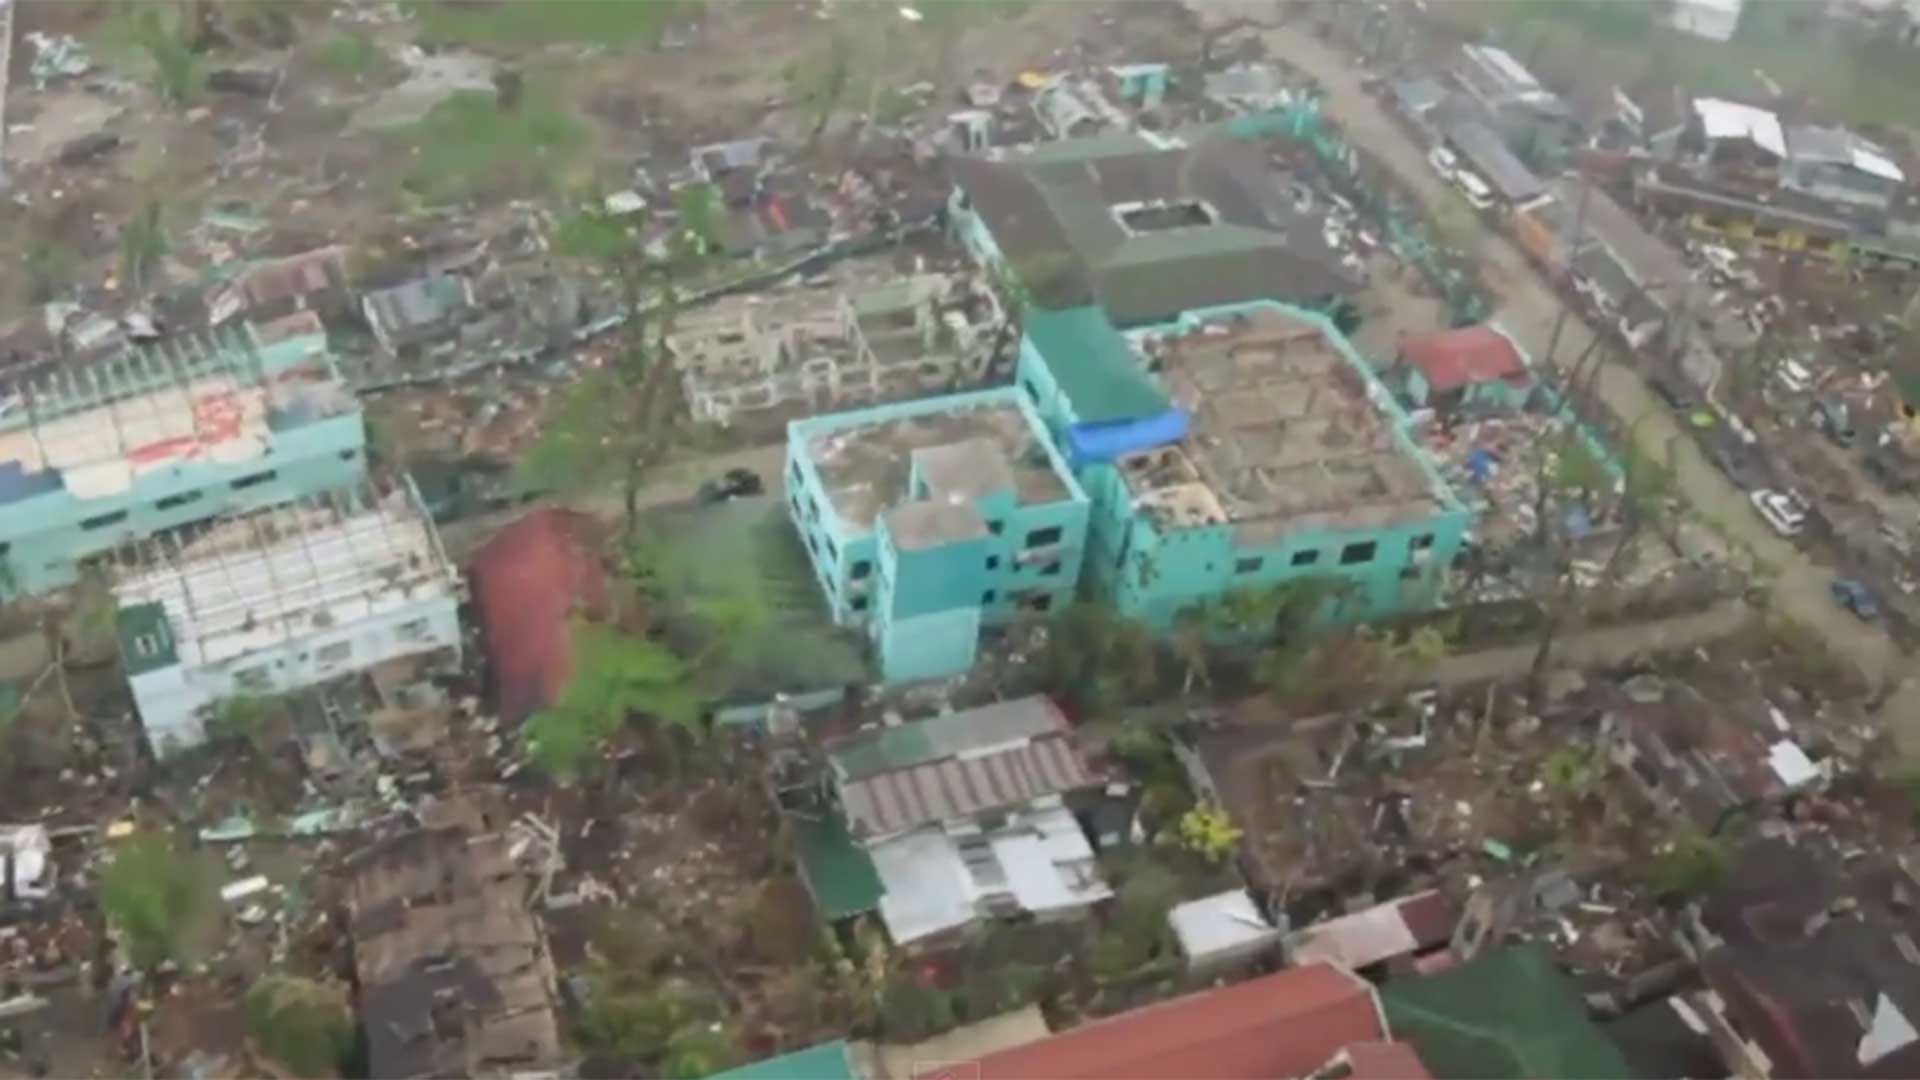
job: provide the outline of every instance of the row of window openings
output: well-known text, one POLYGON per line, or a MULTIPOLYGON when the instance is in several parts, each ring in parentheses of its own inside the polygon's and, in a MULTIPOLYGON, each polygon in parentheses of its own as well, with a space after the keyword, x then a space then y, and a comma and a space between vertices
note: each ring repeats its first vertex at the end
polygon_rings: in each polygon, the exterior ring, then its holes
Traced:
MULTIPOLYGON (((125 522, 130 514, 127 510, 121 510, 81 520, 79 527, 86 532, 111 527, 125 522)), ((204 491, 194 490, 163 498, 154 503, 155 510, 166 511, 196 502, 204 496, 204 491)), ((272 469, 233 480, 229 485, 232 490, 242 490, 272 481, 277 478, 277 472, 272 469)))
MULTIPOLYGON (((1059 542, 1063 535, 1060 527, 1048 527, 1029 532, 1026 546, 1031 549, 1059 542)), ((849 579, 855 581, 864 580, 871 574, 872 564, 870 560, 863 559, 854 561, 849 568, 849 579)), ((1056 559, 1042 565, 1038 573, 1044 576, 1060 574, 1062 562, 1056 559)), ((987 570, 997 570, 1001 564, 1001 557, 997 556, 987 556, 985 565, 987 570)), ((837 551, 830 539, 823 542, 830 561, 837 561, 837 551)), ((992 523, 998 532, 1000 523, 992 523)))
MULTIPOLYGON (((269 665, 263 665, 234 670, 234 682, 240 689, 254 691, 269 689, 272 685, 269 665)), ((349 661, 353 654, 353 643, 350 639, 321 645, 313 654, 314 661, 323 666, 335 666, 349 661)), ((399 624, 395 629, 395 638, 402 643, 423 643, 430 639, 430 621, 422 618, 399 624)))
MULTIPOLYGON (((1019 606, 1027 610, 1045 612, 1051 610, 1053 599, 1053 593, 1042 590, 1029 590, 1012 594, 1011 598, 1019 606)), ((855 596, 850 601, 850 608, 854 613, 866 612, 869 607, 869 599, 865 596, 855 596)), ((991 606, 998 601, 998 590, 988 589, 983 592, 981 600, 982 606, 991 606)))
MULTIPOLYGON (((1351 543, 1342 548, 1339 561, 1340 565, 1347 566, 1371 563, 1377 554, 1378 542, 1369 540, 1351 543)), ((1318 564, 1321 554, 1320 549, 1304 549, 1293 553, 1289 564, 1295 568, 1318 564)), ((1250 556, 1236 559, 1235 572, 1241 574, 1258 572, 1264 565, 1264 557, 1250 556)), ((1416 555, 1431 549, 1435 539, 1432 534, 1423 534, 1414 538, 1409 545, 1410 552, 1416 555)))

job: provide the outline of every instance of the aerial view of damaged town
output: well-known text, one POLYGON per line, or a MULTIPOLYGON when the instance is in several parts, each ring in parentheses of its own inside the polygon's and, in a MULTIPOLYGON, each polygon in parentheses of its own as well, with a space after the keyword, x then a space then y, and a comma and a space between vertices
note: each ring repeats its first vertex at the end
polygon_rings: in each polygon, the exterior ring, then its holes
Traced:
POLYGON ((1920 1077, 1920 0, 0 0, 0 1077, 885 1080, 1643 1080, 1920 1077))

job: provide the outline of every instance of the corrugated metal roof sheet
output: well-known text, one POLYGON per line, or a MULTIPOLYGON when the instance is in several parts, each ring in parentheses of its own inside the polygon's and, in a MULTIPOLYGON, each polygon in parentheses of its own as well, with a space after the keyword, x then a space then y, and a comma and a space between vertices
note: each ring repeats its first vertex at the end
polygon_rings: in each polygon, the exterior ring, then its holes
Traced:
POLYGON ((1261 1080, 1310 1074, 1349 1044, 1386 1039, 1368 984, 1353 975, 1321 963, 1287 970, 1234 985, 1190 995, 1093 1022, 1017 1048, 985 1056, 966 1071, 973 1080, 1114 1080, 1261 1080))
POLYGON ((1787 144, 1778 117, 1770 111, 1746 104, 1714 98, 1696 98, 1693 103, 1695 113, 1701 121, 1706 136, 1710 139, 1747 139, 1772 154, 1784 158, 1787 154, 1787 144))
POLYGON ((1448 127, 1448 139, 1479 173, 1485 177, 1503 197, 1513 203, 1532 198, 1545 190, 1545 184, 1515 156, 1495 132, 1477 120, 1463 120, 1448 127))
POLYGON ((1018 806, 1043 796, 1067 792, 1097 782, 1065 732, 1056 735, 1031 738, 1016 746, 975 756, 955 757, 880 773, 840 785, 841 802, 851 831, 857 836, 885 835, 927 824, 1018 806))
POLYGON ((924 824, 1016 806, 1037 798, 1090 785, 1097 781, 1073 743, 1065 719, 1048 698, 1035 696, 896 727, 856 739, 834 750, 830 758, 849 830, 858 838, 887 835, 924 824))

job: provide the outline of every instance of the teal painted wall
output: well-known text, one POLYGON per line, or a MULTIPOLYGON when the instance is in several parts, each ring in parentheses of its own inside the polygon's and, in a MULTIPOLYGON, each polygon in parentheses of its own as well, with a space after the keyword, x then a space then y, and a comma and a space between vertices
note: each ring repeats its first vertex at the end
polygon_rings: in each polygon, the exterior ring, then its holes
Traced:
POLYGON ((987 536, 908 552, 898 549, 883 517, 875 526, 879 558, 875 586, 876 614, 870 627, 885 682, 893 683, 945 677, 963 673, 973 666, 983 615, 980 599, 988 573, 985 567, 987 536))
MULTIPOLYGON (((1228 592, 1244 588, 1265 588, 1312 576, 1333 575, 1352 583, 1350 598, 1327 614, 1341 621, 1361 621, 1434 606, 1443 598, 1445 569, 1456 556, 1473 518, 1410 434, 1410 421, 1390 392, 1325 315, 1285 305, 1263 302, 1189 313, 1173 324, 1145 329, 1144 333, 1173 334, 1230 312, 1266 303, 1292 316, 1315 322, 1367 385, 1397 444, 1422 464, 1443 509, 1419 520, 1366 528, 1337 528, 1307 518, 1297 527, 1262 525, 1262 533, 1279 537, 1256 545, 1237 546, 1234 525, 1164 529, 1132 509, 1133 498, 1119 470, 1108 463, 1085 466, 1077 477, 1091 504, 1084 572, 1089 593, 1159 630, 1169 630, 1181 609, 1216 603, 1228 592), (1341 563, 1349 545, 1369 543, 1374 547, 1365 562, 1341 563), (1295 563, 1296 553, 1318 552, 1312 563, 1295 563)), ((1056 431, 1072 423, 1072 403, 1064 399, 1043 355, 1023 340, 1016 385, 1037 400, 1039 410, 1056 431)))
MULTIPOLYGON (((787 466, 782 472, 788 513, 804 545, 837 624, 868 627, 880 655, 883 672, 926 671, 945 663, 958 649, 942 642, 952 626, 971 625, 974 638, 981 627, 1007 623, 1027 611, 1054 611, 1066 606, 1080 577, 1089 518, 1089 502, 1049 438, 1038 414, 1015 388, 1007 387, 814 417, 789 424, 787 466), (973 503, 983 520, 999 529, 981 540, 919 552, 890 552, 880 540, 883 528, 864 529, 839 519, 806 447, 814 437, 911 416, 982 406, 1017 406, 1068 494, 1058 501, 1017 506, 1012 491, 985 494, 973 503), (931 615, 971 610, 971 616, 925 622, 931 615), (887 578, 886 564, 905 556, 906 563, 887 578), (917 644, 909 640, 915 633, 940 638, 917 644), (887 596, 881 596, 881 578, 886 577, 887 596)), ((916 469, 910 469, 908 488, 895 505, 911 501, 920 485, 916 469)))
MULTIPOLYGON (((0 551, 17 593, 33 594, 74 584, 82 562, 134 540, 223 515, 244 512, 358 484, 365 477, 365 426, 358 408, 339 415, 306 421, 281 414, 269 415, 266 450, 259 456, 236 462, 182 460, 136 476, 126 493, 79 500, 62 488, 26 495, 0 506, 0 551)), ((273 377, 302 362, 335 379, 338 373, 324 356, 325 337, 308 335, 283 340, 236 361, 242 374, 249 368, 273 377)), ((157 365, 145 371, 170 372, 159 360, 177 355, 181 367, 200 367, 177 347, 164 345, 136 355, 157 365)), ((214 347, 221 350, 251 350, 251 328, 222 333, 214 347)), ((120 379, 131 379, 143 369, 116 361, 109 368, 120 379)), ((6 426, 25 429, 30 419, 18 411, 4 422, 6 426)))
POLYGON ((1333 576, 1351 583, 1350 595, 1326 614, 1336 622, 1364 621, 1434 606, 1442 597, 1444 571, 1457 554, 1472 517, 1463 508, 1388 527, 1364 529, 1301 528, 1258 546, 1236 546, 1232 525, 1163 530, 1143 516, 1127 515, 1111 524, 1120 541, 1099 551, 1098 571, 1090 576, 1096 590, 1122 613, 1161 630, 1170 630, 1182 609, 1212 605, 1233 590, 1267 588, 1310 577, 1333 576), (1351 547, 1372 544, 1363 562, 1345 563, 1342 557, 1351 547))

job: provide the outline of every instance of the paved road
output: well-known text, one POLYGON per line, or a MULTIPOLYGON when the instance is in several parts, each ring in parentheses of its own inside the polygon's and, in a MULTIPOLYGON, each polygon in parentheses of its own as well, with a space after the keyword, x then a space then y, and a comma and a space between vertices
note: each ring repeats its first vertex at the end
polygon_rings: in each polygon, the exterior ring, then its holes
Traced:
MULTIPOLYGON (((1576 669, 1616 667, 1638 656, 1683 651, 1735 634, 1754 613, 1740 600, 1732 597, 1698 613, 1653 622, 1585 630, 1570 634, 1554 646, 1555 666, 1576 669)), ((1449 686, 1520 677, 1530 672, 1536 648, 1533 643, 1466 653, 1448 657, 1434 673, 1433 682, 1449 686)))
MULTIPOLYGON (((1772 532, 1753 513, 1744 494, 1701 454, 1636 372, 1616 359, 1603 365, 1596 383, 1598 396, 1623 420, 1638 424, 1637 433, 1651 447, 1673 446, 1678 485, 1698 512, 1716 522, 1774 571, 1771 601, 1777 608, 1818 629, 1838 650, 1854 658, 1871 680, 1896 680, 1910 663, 1879 627, 1857 621, 1832 603, 1828 589, 1832 574, 1772 532)), ((1384 161, 1430 208, 1458 198, 1430 169, 1421 148, 1360 85, 1362 76, 1333 47, 1294 27, 1283 27, 1264 33, 1269 53, 1313 76, 1327 90, 1326 107, 1352 141, 1384 161)), ((1489 283, 1500 297, 1496 316, 1538 359, 1545 356, 1553 325, 1562 308, 1560 298, 1516 248, 1501 235, 1486 243, 1482 255, 1489 283)), ((1912 678, 1899 698, 1888 703, 1882 713, 1895 721, 1895 735, 1909 752, 1920 754, 1920 678, 1912 678)), ((1564 366, 1582 351, 1594 332, 1577 316, 1567 320, 1555 361, 1564 366)))

